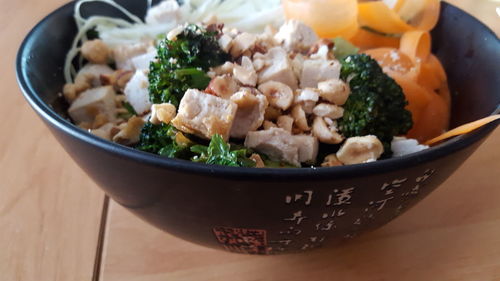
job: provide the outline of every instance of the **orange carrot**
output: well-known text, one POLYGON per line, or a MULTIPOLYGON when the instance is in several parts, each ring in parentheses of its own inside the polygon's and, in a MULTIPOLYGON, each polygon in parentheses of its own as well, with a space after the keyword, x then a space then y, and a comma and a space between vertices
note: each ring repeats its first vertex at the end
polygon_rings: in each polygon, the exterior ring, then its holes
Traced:
POLYGON ((432 145, 439 142, 452 137, 466 134, 483 126, 496 120, 500 120, 500 114, 496 114, 476 121, 465 124, 447 132, 439 136, 425 142, 426 145, 432 145))

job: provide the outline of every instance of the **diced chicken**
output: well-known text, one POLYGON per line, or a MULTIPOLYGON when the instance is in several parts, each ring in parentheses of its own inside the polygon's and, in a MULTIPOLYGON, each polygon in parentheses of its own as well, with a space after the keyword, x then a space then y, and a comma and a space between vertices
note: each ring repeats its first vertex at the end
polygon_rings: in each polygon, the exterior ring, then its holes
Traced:
POLYGON ((339 79, 331 79, 318 83, 318 88, 320 91, 320 97, 328 101, 337 105, 344 105, 347 100, 349 96, 350 92, 349 86, 346 83, 339 79))
POLYGON ((296 166, 300 166, 299 157, 299 148, 295 140, 290 133, 283 129, 279 128, 271 128, 267 130, 249 132, 245 140, 245 147, 251 148, 268 156, 273 160, 278 161, 283 161, 296 166))
POLYGON ((329 144, 337 144, 341 143, 344 139, 337 131, 336 123, 327 124, 326 120, 328 119, 320 117, 315 117, 312 128, 313 135, 317 137, 321 142, 329 144))
POLYGON ((228 99, 235 93, 239 90, 239 86, 235 80, 231 76, 227 75, 223 75, 221 76, 217 76, 212 79, 205 91, 216 96, 226 99, 228 99))
POLYGON ((170 23, 175 24, 180 21, 181 17, 181 13, 179 5, 177 1, 173 0, 167 0, 161 2, 157 5, 148 10, 147 14, 144 21, 148 24, 165 24, 170 23))
POLYGON ((86 122, 92 124, 95 118, 98 114, 102 114, 106 116, 107 120, 111 122, 115 120, 116 109, 115 100, 115 92, 111 86, 106 86, 87 90, 81 93, 75 101, 71 105, 67 112, 76 123, 86 122))
POLYGON ((311 88, 306 88, 304 89, 298 90, 297 94, 295 96, 294 100, 294 104, 300 104, 306 114, 310 114, 312 113, 314 108, 319 100, 319 92, 317 89, 311 88))
POLYGON ((318 153, 319 147, 319 143, 317 138, 313 136, 305 135, 294 135, 293 137, 296 144, 299 149, 298 151, 299 155, 299 162, 304 163, 308 163, 313 164, 316 160, 318 153))
POLYGON ((321 165, 323 167, 327 167, 342 166, 343 164, 343 163, 339 161, 336 155, 337 154, 330 154, 326 156, 321 165))
POLYGON ((136 44, 128 45, 120 45, 116 46, 113 50, 113 57, 117 67, 117 69, 130 70, 134 70, 134 68, 131 59, 140 55, 147 53, 150 46, 151 46, 151 42, 141 42, 136 44))
POLYGON ((232 47, 233 41, 232 37, 226 34, 223 34, 218 40, 219 45, 224 52, 228 53, 232 47))
POLYGON ((420 144, 417 140, 413 139, 408 139, 404 137, 394 137, 391 143, 391 149, 393 153, 393 157, 398 157, 418 152, 429 148, 429 146, 420 144))
POLYGON ((344 110, 342 107, 332 104, 325 103, 321 103, 317 105, 316 105, 313 110, 313 114, 320 117, 327 117, 334 120, 343 117, 344 110))
POLYGON ((377 160, 381 156, 384 151, 383 146, 379 139, 375 136, 371 135, 367 135, 369 136, 355 137, 348 138, 339 150, 336 155, 341 162, 345 164, 356 164, 369 162, 377 160))
POLYGON ((107 45, 103 41, 99 39, 90 40, 83 43, 81 48, 81 52, 82 56, 90 62, 96 64, 106 64, 110 57, 111 52, 107 45))
POLYGON ((308 131, 311 129, 310 128, 307 121, 306 115, 301 105, 295 105, 291 111, 291 115, 294 119, 294 123, 296 127, 302 131, 308 131))
POLYGON ((289 51, 303 52, 308 50, 319 39, 315 32, 310 27, 297 20, 289 20, 282 25, 278 32, 275 36, 276 41, 282 44, 285 49, 289 51))
POLYGON ((330 39, 324 39, 324 38, 319 40, 310 48, 308 52, 309 56, 313 59, 326 59, 324 60, 333 59, 334 57, 333 52, 329 52, 334 46, 334 42, 330 39))
POLYGON ((298 86, 298 82, 293 71, 292 63, 288 56, 287 52, 281 47, 274 47, 269 50, 265 55, 258 53, 254 55, 254 59, 260 59, 264 60, 266 65, 259 73, 258 85, 264 83, 268 81, 275 81, 283 83, 295 90, 298 86))
POLYGON ((245 138, 248 132, 257 130, 263 124, 265 111, 268 105, 268 102, 265 96, 259 93, 254 94, 251 88, 243 88, 239 91, 231 96, 230 100, 234 102, 238 107, 231 130, 230 136, 236 138, 245 138))
POLYGON ((294 121, 293 117, 292 117, 288 115, 282 115, 277 118, 277 126, 280 128, 284 129, 289 132, 292 132, 293 125, 294 121))
POLYGON ((311 59, 322 60, 329 60, 330 58, 330 50, 327 45, 320 45, 317 51, 311 55, 310 56, 311 59))
POLYGON ((266 96, 271 106, 284 110, 287 110, 292 104, 294 97, 292 89, 287 85, 280 82, 274 81, 269 81, 259 85, 258 89, 266 96))
POLYGON ((140 138, 141 131, 145 123, 143 119, 136 116, 134 116, 129 119, 124 127, 113 137, 113 141, 125 145, 131 145, 139 142, 140 138))
POLYGON ((300 79, 302 72, 303 66, 305 59, 305 57, 301 54, 296 54, 292 61, 292 65, 293 71, 297 79, 300 79))
POLYGON ((264 60, 260 58, 261 59, 257 59, 253 60, 253 64, 254 68, 257 72, 261 71, 263 68, 267 66, 266 61, 264 61, 264 60))
POLYGON ((238 57, 242 55, 246 52, 252 49, 255 45, 257 41, 257 35, 251 33, 243 32, 235 37, 233 41, 232 40, 232 45, 230 49, 230 54, 234 57, 238 57))
POLYGON ((91 87, 98 87, 102 85, 100 77, 104 75, 111 75, 115 72, 112 68, 105 64, 95 64, 89 63, 91 64, 87 64, 80 69, 77 74, 76 79, 80 76, 84 75, 88 77, 91 77, 91 87))
POLYGON ((137 70, 134 75, 127 84, 124 90, 126 96, 128 101, 134 109, 138 114, 142 114, 148 111, 152 105, 149 99, 149 90, 148 92, 149 83, 147 75, 142 70, 137 70))
POLYGON ((172 119, 174 119, 176 115, 176 110, 175 106, 169 103, 164 103, 162 104, 153 104, 151 107, 151 115, 149 119, 149 121, 153 124, 159 124, 163 123, 168 124, 170 123, 172 119))
POLYGON ((318 60, 310 59, 304 61, 300 82, 301 88, 306 88, 310 87, 313 88, 317 88, 320 82, 332 79, 339 79, 340 73, 340 63, 335 60, 318 60))
POLYGON ((254 87, 256 86, 258 77, 253 65, 252 61, 246 56, 243 56, 242 59, 241 65, 236 64, 234 65, 233 74, 234 78, 238 80, 241 84, 248 86, 252 86, 254 87))
POLYGON ((156 49, 152 48, 150 48, 150 49, 147 53, 136 56, 132 58, 131 59, 131 64, 134 70, 149 70, 150 64, 150 63, 156 59, 157 53, 156 49))
POLYGON ((238 106, 232 101, 224 99, 194 89, 190 89, 186 91, 180 103, 177 116, 171 122, 175 127, 181 131, 197 135, 204 138, 209 139, 215 134, 220 134, 226 141, 229 137, 230 131, 235 117, 238 106))
POLYGON ((217 75, 232 74, 233 72, 234 66, 235 64, 231 62, 225 62, 223 65, 216 67, 212 69, 215 74, 217 75))
POLYGON ((264 53, 271 48, 276 46, 280 44, 275 40, 274 35, 264 32, 265 33, 258 34, 257 37, 256 50, 258 50, 258 52, 264 53))

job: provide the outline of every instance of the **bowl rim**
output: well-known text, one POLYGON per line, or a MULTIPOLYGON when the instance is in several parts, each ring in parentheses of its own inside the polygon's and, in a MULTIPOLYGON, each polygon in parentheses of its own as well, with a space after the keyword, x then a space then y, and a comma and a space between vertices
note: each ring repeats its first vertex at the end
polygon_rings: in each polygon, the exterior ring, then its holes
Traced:
MULTIPOLYGON (((33 88, 28 79, 24 58, 33 40, 33 36, 48 20, 69 9, 73 9, 75 2, 74 0, 59 7, 47 15, 32 28, 23 40, 18 51, 15 64, 17 81, 26 100, 42 119, 53 127, 78 140, 89 144, 99 149, 117 156, 161 168, 194 174, 217 176, 222 176, 226 178, 255 179, 262 177, 267 180, 294 179, 301 180, 314 178, 319 179, 343 178, 355 176, 376 174, 398 170, 421 164, 450 155, 471 145, 481 140, 496 128, 500 122, 493 122, 465 135, 452 138, 442 143, 422 151, 404 156, 380 160, 368 163, 331 167, 291 168, 257 168, 231 167, 198 163, 180 159, 163 157, 159 155, 141 151, 100 138, 78 127, 55 112, 50 105, 44 102, 33 88)), ((495 33, 483 23, 468 13, 448 3, 442 2, 443 7, 455 9, 476 21, 478 25, 495 38, 499 40, 495 33)), ((496 109, 491 114, 500 113, 500 104, 496 109)))

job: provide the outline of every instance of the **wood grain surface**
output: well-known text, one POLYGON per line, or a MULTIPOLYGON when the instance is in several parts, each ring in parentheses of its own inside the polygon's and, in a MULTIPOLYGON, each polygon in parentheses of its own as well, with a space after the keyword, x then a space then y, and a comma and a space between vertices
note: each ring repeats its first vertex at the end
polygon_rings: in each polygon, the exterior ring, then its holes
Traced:
MULTIPOLYGON (((485 143, 445 184, 414 208, 383 228, 360 237, 335 249, 323 249, 304 254, 272 257, 248 256, 222 252, 194 245, 159 231, 138 219, 113 202, 109 209, 102 253, 97 250, 105 195, 74 163, 50 134, 22 97, 15 80, 14 67, 15 54, 22 39, 33 25, 52 10, 66 2, 62 0, 26 0, 18 1, 0 0, 0 52, 0 81, 2 99, 0 103, 0 204, 0 281, 42 281, 95 280, 118 281, 197 280, 392 280, 500 280, 500 184, 498 174, 500 170, 500 130, 496 130, 485 143), (102 256, 102 264, 96 263, 102 256), (94 272, 99 267, 100 275, 94 272)), ((452 2, 472 13, 500 33, 500 19, 495 9, 500 3, 496 0, 453 0, 452 2)))
POLYGON ((21 41, 30 29, 44 16, 65 2, 61 0, 26 0, 18 1, 0 0, 0 79, 1 91, 0 111, 2 115, 0 121, 0 281, 43 281, 47 280, 76 281, 92 281, 104 195, 90 179, 79 169, 53 137, 23 98, 16 82, 14 67, 15 56, 21 41))

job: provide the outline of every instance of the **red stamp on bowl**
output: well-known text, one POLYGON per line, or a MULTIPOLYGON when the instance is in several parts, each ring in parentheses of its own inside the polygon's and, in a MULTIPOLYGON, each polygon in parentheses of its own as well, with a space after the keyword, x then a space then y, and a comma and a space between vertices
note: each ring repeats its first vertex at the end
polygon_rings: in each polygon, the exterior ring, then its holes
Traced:
POLYGON ((214 227, 213 231, 216 237, 220 244, 222 244, 225 249, 231 252, 250 254, 267 254, 267 249, 266 230, 256 229, 237 228, 227 227, 214 227))

